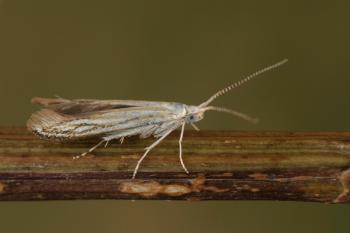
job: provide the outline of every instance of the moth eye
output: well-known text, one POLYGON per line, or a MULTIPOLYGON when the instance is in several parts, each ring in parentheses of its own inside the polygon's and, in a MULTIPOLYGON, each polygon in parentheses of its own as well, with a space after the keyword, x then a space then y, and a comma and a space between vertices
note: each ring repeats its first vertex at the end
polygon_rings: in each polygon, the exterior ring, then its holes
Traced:
POLYGON ((194 116, 192 114, 190 117, 190 120, 193 120, 194 118, 194 116))

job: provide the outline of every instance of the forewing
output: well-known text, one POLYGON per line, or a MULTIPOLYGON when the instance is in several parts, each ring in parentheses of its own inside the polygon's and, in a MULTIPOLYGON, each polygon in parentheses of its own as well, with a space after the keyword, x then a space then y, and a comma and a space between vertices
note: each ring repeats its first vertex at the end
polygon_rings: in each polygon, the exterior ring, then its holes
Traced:
POLYGON ((158 124, 146 125, 140 126, 133 128, 128 128, 123 130, 115 131, 111 132, 103 138, 107 141, 118 138, 127 136, 140 135, 140 138, 146 138, 152 135, 157 138, 163 136, 164 134, 174 130, 181 126, 183 124, 183 120, 176 119, 174 120, 167 120, 162 122, 158 124))
POLYGON ((178 119, 180 117, 178 113, 161 106, 147 107, 132 107, 113 109, 107 109, 89 112, 79 112, 79 114, 67 114, 55 110, 57 109, 45 109, 33 114, 27 124, 28 128, 40 136, 45 138, 62 139, 74 139, 90 137, 107 137, 111 135, 132 136, 130 135, 141 134, 152 129, 157 129, 167 122, 178 119))

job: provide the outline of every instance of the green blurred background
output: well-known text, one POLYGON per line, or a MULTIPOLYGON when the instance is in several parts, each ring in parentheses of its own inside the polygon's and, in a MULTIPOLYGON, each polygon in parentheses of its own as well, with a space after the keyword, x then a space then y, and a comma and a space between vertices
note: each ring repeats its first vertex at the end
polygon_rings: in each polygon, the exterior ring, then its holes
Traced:
MULTIPOLYGON (((350 20, 348 1, 173 1, 32 1, 0 0, 0 87, 1 125, 24 125, 30 114, 36 108, 29 103, 32 96, 50 97, 57 95, 68 98, 131 99, 174 101, 197 105, 218 89, 246 75, 286 57, 290 60, 288 64, 217 100, 215 104, 235 109, 260 118, 261 124, 253 125, 224 114, 210 113, 198 126, 205 129, 272 130, 348 130, 350 111, 348 107, 350 20)), ((1 232, 170 232, 269 232, 347 232, 350 213, 350 206, 286 202, 242 202, 234 201, 212 202, 122 201, 61 201, 57 202, 24 202, 0 203, 0 220, 1 232)))

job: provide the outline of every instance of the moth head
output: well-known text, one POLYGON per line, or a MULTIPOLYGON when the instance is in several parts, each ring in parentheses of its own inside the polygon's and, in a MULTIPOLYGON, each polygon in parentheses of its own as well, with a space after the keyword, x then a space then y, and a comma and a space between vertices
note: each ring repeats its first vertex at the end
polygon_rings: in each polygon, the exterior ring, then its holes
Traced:
POLYGON ((208 105, 213 102, 215 99, 236 88, 265 72, 269 71, 278 67, 284 64, 288 61, 288 59, 284 59, 274 64, 257 71, 244 78, 239 81, 232 84, 220 90, 213 95, 207 100, 198 106, 195 107, 197 107, 196 111, 193 111, 193 118, 201 120, 203 117, 204 112, 209 111, 209 110, 228 113, 254 123, 258 123, 258 119, 254 118, 251 117, 239 112, 229 109, 221 107, 211 106, 208 105))
POLYGON ((203 119, 204 117, 204 112, 206 111, 202 111, 198 106, 188 106, 187 108, 187 112, 185 120, 186 120, 186 123, 192 123, 197 122, 203 119))

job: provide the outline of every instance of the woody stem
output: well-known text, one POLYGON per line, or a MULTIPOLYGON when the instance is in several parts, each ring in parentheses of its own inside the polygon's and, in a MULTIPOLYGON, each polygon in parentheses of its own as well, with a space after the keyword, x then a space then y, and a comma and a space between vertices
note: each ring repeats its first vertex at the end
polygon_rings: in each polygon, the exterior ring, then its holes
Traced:
POLYGON ((144 161, 135 180, 131 179, 134 168, 145 146, 154 142, 153 137, 143 140, 128 137, 123 145, 111 142, 108 148, 100 147, 84 158, 72 161, 72 156, 79 154, 98 142, 93 140, 68 143, 53 142, 41 140, 30 133, 25 128, 1 127, 0 132, 0 200, 47 200, 70 199, 174 199, 183 200, 187 199, 206 200, 284 200, 341 203, 350 202, 350 132, 248 132, 226 131, 186 131, 182 144, 183 153, 186 157, 186 165, 191 174, 186 174, 178 161, 178 149, 179 131, 172 133, 150 152, 149 159, 144 161))

